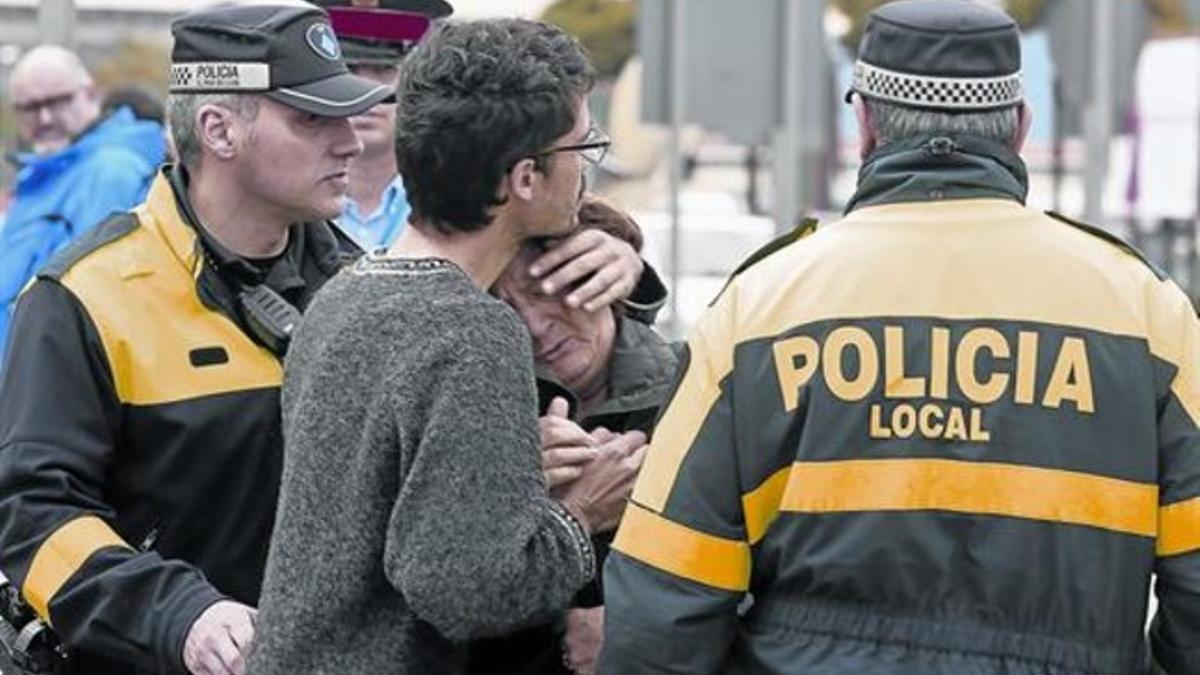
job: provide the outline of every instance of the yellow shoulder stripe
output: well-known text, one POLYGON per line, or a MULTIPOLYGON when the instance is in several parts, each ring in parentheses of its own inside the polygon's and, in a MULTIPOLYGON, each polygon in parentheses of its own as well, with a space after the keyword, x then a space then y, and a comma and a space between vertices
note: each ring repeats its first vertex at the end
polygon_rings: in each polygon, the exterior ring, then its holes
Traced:
POLYGON ((737 592, 748 590, 751 569, 749 545, 745 542, 727 539, 700 532, 670 520, 632 501, 627 506, 612 548, 637 560, 675 576, 716 588, 737 592))
POLYGON ((100 518, 90 515, 73 519, 61 526, 43 542, 36 552, 22 588, 24 598, 42 619, 50 621, 48 605, 68 579, 76 573, 94 553, 104 548, 115 547, 131 548, 100 518))
MULTIPOLYGON (((142 226, 127 237, 77 262, 61 280, 81 302, 95 325, 105 349, 121 403, 152 406, 211 395, 280 386, 283 367, 274 356, 247 337, 229 318, 204 306, 197 294, 194 271, 184 266, 156 229, 162 227, 144 207, 136 211, 142 226), (193 350, 217 347, 226 352, 227 362, 203 367, 192 366, 190 354, 193 350)), ((182 230, 186 227, 176 223, 172 229, 182 230)), ((197 265, 198 258, 186 262, 197 265)))
POLYGON ((1190 301, 1184 293, 1170 282, 1164 282, 1171 292, 1167 308, 1152 315, 1151 339, 1150 348, 1155 355, 1177 366, 1178 371, 1171 385, 1171 390, 1194 423, 1200 428, 1200 322, 1190 301))
MULTIPOLYGON (((680 466, 697 437, 706 418, 720 397, 722 381, 730 371, 736 336, 730 326, 732 318, 731 306, 736 293, 723 295, 701 318, 688 340, 689 357, 684 374, 670 403, 663 413, 655 428, 650 450, 641 470, 633 492, 633 500, 657 511, 663 510, 680 466)), ((732 432, 732 420, 726 420, 724 431, 732 432)))

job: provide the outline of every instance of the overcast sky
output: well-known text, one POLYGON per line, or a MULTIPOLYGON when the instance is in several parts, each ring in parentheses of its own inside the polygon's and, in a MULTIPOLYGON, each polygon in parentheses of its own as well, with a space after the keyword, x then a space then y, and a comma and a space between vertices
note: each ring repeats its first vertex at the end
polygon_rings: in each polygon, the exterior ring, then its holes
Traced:
MULTIPOLYGON (((489 16, 509 16, 514 15, 530 17, 535 16, 552 0, 450 0, 455 8, 455 15, 466 18, 473 18, 489 16)), ((75 0, 75 6, 81 8, 112 8, 184 10, 195 8, 206 3, 195 0, 75 0)), ((38 0, 0 0, 0 5, 36 5, 38 0)))

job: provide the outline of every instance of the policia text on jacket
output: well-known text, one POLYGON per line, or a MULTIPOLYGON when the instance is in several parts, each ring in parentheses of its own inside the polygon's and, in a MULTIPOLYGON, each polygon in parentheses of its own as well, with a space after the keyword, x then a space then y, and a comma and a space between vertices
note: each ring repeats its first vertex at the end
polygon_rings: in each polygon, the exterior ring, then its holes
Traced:
POLYGON ((908 336, 920 330, 928 339, 921 341, 919 357, 906 360, 906 326, 889 324, 874 332, 855 326, 838 326, 823 336, 803 333, 773 343, 774 362, 786 412, 797 408, 801 389, 816 375, 831 395, 845 402, 863 402, 883 381, 882 401, 869 406, 868 434, 872 439, 909 438, 915 434, 925 438, 981 442, 992 440, 986 424, 986 406, 1002 399, 1020 405, 1058 409, 1065 404, 1084 414, 1095 412, 1087 339, 1077 336, 1046 339, 1041 332, 990 327, 953 328, 948 325, 917 326, 915 321, 909 321, 908 336))

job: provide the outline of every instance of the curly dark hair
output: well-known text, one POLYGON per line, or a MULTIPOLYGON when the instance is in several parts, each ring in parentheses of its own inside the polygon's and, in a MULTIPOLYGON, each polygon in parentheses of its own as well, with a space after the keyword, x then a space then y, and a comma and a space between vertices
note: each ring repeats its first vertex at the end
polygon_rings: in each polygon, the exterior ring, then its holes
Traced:
MULTIPOLYGON (((518 160, 536 155, 573 128, 580 100, 593 88, 593 70, 580 43, 557 26, 521 19, 494 19, 435 26, 405 61, 398 86, 395 148, 399 169, 415 218, 446 234, 479 230, 492 222, 487 210, 505 203, 497 194, 502 177, 518 160)), ((536 166, 545 171, 545 164, 539 160, 536 166)))

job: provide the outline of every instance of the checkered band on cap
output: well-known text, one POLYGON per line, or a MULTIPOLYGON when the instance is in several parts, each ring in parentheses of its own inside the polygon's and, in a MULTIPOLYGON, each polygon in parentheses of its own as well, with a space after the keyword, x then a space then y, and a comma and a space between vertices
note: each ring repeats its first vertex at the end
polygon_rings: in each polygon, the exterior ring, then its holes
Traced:
POLYGON ((1001 108, 1021 103, 1023 94, 1022 82, 1020 72, 1005 76, 992 78, 948 78, 902 73, 873 66, 860 60, 856 63, 853 89, 862 95, 899 104, 922 108, 965 110, 977 110, 1001 108))

